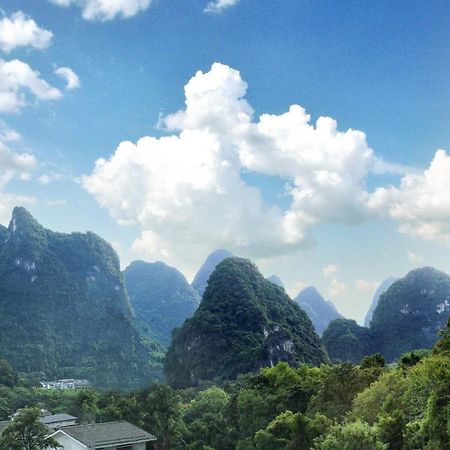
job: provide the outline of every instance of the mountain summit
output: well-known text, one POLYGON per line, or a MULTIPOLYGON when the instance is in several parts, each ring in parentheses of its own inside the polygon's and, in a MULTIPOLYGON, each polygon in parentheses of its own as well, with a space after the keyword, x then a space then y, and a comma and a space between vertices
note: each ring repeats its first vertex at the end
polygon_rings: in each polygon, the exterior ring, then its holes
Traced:
POLYGON ((285 361, 293 365, 304 362, 318 365, 327 359, 319 338, 313 329, 313 325, 303 310, 287 296, 284 290, 264 278, 253 263, 244 259, 234 257, 226 259, 219 264, 211 276, 199 307, 192 318, 187 320, 181 328, 176 331, 167 355, 165 368, 168 381, 174 386, 179 387, 195 385, 202 380, 225 379, 233 379, 239 374, 255 371, 262 367, 275 365, 278 361, 285 361))
POLYGON ((342 317, 340 313, 336 309, 333 303, 324 299, 324 298, 316 288, 311 286, 302 290, 294 299, 299 305, 307 313, 314 325, 316 331, 320 336, 331 321, 342 317))
POLYGON ((181 326, 185 319, 193 315, 199 303, 199 294, 188 283, 184 275, 175 268, 169 266, 162 262, 149 263, 142 261, 134 261, 124 270, 124 278, 129 297, 137 318, 138 328, 144 335, 149 336, 164 346, 169 346, 172 329, 181 326))
POLYGON ((223 249, 217 249, 209 255, 203 264, 198 271, 193 280, 191 285, 199 294, 202 297, 207 285, 209 277, 213 272, 218 264, 227 258, 234 255, 227 250, 223 249))
POLYGON ((44 228, 23 208, 15 208, 8 229, 3 228, 0 232, 3 237, 0 249, 0 354, 8 360, 16 370, 26 372, 39 372, 45 377, 87 378, 100 387, 134 387, 144 384, 151 375, 149 354, 131 323, 132 315, 119 267, 119 259, 110 245, 92 232, 66 234, 53 232, 44 228))

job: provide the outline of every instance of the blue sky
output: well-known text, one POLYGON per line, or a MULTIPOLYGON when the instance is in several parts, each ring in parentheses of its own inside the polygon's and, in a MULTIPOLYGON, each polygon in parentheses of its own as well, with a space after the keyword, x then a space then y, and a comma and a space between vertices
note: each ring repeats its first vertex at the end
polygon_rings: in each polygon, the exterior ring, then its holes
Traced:
POLYGON ((209 251, 220 245, 255 261, 267 276, 274 272, 282 278, 291 294, 312 283, 346 315, 361 321, 377 284, 390 275, 401 276, 414 267, 430 264, 450 273, 450 206, 444 192, 450 188, 450 158, 443 152, 436 156, 437 149, 450 150, 450 7, 447 2, 289 1, 247 0, 224 2, 216 12, 205 12, 208 0, 13 0, 0 2, 3 15, 1 30, 0 110, 2 142, 0 149, 0 218, 7 224, 12 205, 23 203, 46 227, 62 231, 93 230, 114 244, 125 264, 135 258, 161 259, 180 268, 190 278, 209 251), (281 116, 294 104, 301 105, 311 117, 309 122, 301 113, 281 116), (63 66, 80 81, 68 89, 68 77, 54 72, 63 66), (320 128, 314 123, 321 116, 334 118, 338 128, 330 131, 328 122, 320 128), (121 152, 115 151, 124 140, 135 143, 121 152), (189 85, 191 95, 186 109, 184 86, 189 85), (99 157, 105 159, 101 169, 93 169, 99 157), (36 78, 47 83, 32 91, 36 78), (29 39, 21 27, 34 30, 29 39), (154 141, 139 141, 143 136, 154 136, 154 141), (272 115, 262 124, 262 113, 272 115), (16 99, 15 110, 6 100, 16 99), (347 129, 364 131, 363 137, 347 129))

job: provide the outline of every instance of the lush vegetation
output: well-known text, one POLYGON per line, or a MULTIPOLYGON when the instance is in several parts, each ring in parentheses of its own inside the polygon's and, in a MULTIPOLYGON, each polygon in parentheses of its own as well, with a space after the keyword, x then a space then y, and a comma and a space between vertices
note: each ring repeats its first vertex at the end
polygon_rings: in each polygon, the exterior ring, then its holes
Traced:
POLYGON ((322 341, 330 358, 334 361, 358 363, 366 356, 376 351, 373 338, 373 334, 370 329, 358 325, 355 320, 340 318, 331 322, 322 335, 322 341))
POLYGON ((323 335, 323 342, 328 354, 333 361, 359 362, 361 358, 372 353, 378 352, 382 354, 388 362, 393 361, 403 353, 421 348, 431 349, 438 339, 438 332, 444 327, 450 311, 450 277, 444 273, 428 267, 412 271, 403 278, 395 282, 381 295, 373 314, 369 328, 362 327, 352 320, 339 319, 331 322, 323 335))
POLYGON ((280 361, 286 361, 293 365, 304 362, 316 364, 326 361, 326 355, 309 319, 304 311, 288 297, 284 290, 264 278, 250 261, 238 258, 228 258, 219 264, 211 276, 201 304, 193 317, 185 322, 182 328, 174 333, 174 338, 166 356, 166 373, 168 382, 175 387, 184 387, 197 384, 203 380, 226 379, 234 379, 237 375, 255 371, 262 367, 273 365, 280 361))
POLYGON ((199 294, 202 297, 207 286, 210 275, 213 273, 217 265, 225 259, 233 256, 228 250, 222 249, 218 249, 211 253, 200 268, 194 278, 192 282, 192 286, 199 294))
POLYGON ((131 311, 120 270, 118 257, 110 245, 93 233, 75 233, 69 234, 55 233, 45 229, 23 208, 15 208, 11 222, 0 250, 0 353, 18 372, 37 373, 43 378, 65 377, 86 378, 98 386, 130 388, 142 385, 151 377, 161 373, 161 349, 155 344, 149 343, 147 348, 133 327, 131 311))
POLYGON ((389 277, 382 282, 378 287, 375 292, 370 306, 365 317, 364 322, 364 327, 369 327, 372 319, 373 313, 378 304, 380 298, 382 294, 386 292, 389 288, 397 279, 393 277, 389 277))
POLYGON ((435 343, 438 337, 438 331, 444 327, 450 311, 450 276, 435 269, 426 267, 412 271, 408 275, 392 284, 390 288, 382 295, 372 317, 371 328, 375 335, 377 350, 381 352, 389 362, 404 352, 419 348, 431 348, 435 343))
POLYGON ((0 450, 29 450, 56 449, 59 447, 59 443, 51 437, 49 437, 47 427, 39 420, 40 416, 40 409, 36 408, 23 409, 4 431, 0 437, 0 450))
POLYGON ((311 449, 322 450, 450 450, 450 320, 433 351, 426 354, 405 353, 395 367, 385 367, 383 356, 376 354, 365 358, 360 365, 345 364, 291 367, 285 363, 262 369, 257 373, 240 376, 237 380, 220 385, 206 384, 200 387, 181 390, 175 390, 164 384, 154 384, 144 390, 130 393, 83 391, 62 392, 1 386, 0 396, 11 410, 28 405, 44 407, 55 412, 65 411, 79 417, 81 421, 128 420, 158 436, 157 450, 173 449, 208 450, 307 450, 311 449))
POLYGON ((141 261, 134 261, 124 270, 124 278, 127 291, 136 316, 137 327, 143 336, 149 337, 166 347, 170 344, 172 330, 182 325, 185 319, 193 315, 199 303, 199 294, 188 283, 184 276, 176 269, 161 262, 149 263, 141 261))
POLYGON ((325 300, 315 287, 310 286, 302 290, 294 299, 299 305, 308 315, 312 322, 317 333, 321 335, 327 327, 330 322, 338 318, 343 317, 338 312, 332 302, 325 300))

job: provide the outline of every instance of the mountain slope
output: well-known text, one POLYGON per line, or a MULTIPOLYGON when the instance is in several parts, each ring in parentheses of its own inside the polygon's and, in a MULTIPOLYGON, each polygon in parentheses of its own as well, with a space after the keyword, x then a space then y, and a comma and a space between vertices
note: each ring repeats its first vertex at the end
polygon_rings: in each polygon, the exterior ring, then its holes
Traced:
POLYGON ((206 288, 210 275, 213 273, 217 265, 225 259, 234 256, 228 250, 222 249, 218 249, 211 253, 207 258, 195 276, 191 284, 192 287, 199 293, 200 297, 202 297, 206 288))
POLYGON ((354 320, 339 318, 331 322, 322 334, 322 341, 329 356, 332 361, 341 362, 359 363, 364 357, 375 352, 373 338, 373 334, 371 330, 367 328, 359 326, 354 320))
POLYGON ((409 272, 404 278, 393 283, 389 289, 381 296, 378 304, 374 311, 371 323, 371 329, 375 334, 378 348, 388 361, 391 361, 405 352, 420 348, 432 348, 438 338, 438 332, 446 325, 450 312, 450 276, 430 267, 426 267, 409 272))
POLYGON ((307 313, 314 325, 316 331, 320 336, 331 321, 336 319, 342 317, 338 312, 332 302, 325 300, 316 288, 311 286, 302 290, 294 299, 305 312, 307 313))
POLYGON ((293 365, 302 362, 317 364, 326 361, 326 355, 307 315, 287 295, 284 290, 265 279, 250 261, 239 258, 228 258, 219 264, 211 276, 201 304, 192 318, 187 320, 176 333, 166 356, 165 368, 168 381, 174 386, 180 387, 198 384, 199 380, 226 379, 233 379, 239 374, 257 370, 261 367, 274 365, 279 361, 286 361, 293 365))
POLYGON ((193 315, 199 303, 199 295, 189 284, 183 275, 176 269, 161 262, 149 263, 141 261, 134 261, 125 269, 124 274, 125 285, 141 331, 164 346, 168 346, 170 342, 172 329, 181 326, 185 319, 193 315))
POLYGON ((380 298, 382 294, 388 290, 389 288, 397 279, 393 277, 389 277, 382 282, 375 292, 375 293, 368 311, 365 318, 364 323, 364 327, 369 327, 373 314, 373 312, 378 304, 380 298))
POLYGON ((131 324, 131 311, 119 267, 118 257, 110 245, 92 232, 63 234, 44 229, 24 208, 15 207, 5 241, 0 249, 0 354, 7 359, 16 370, 26 372, 42 372, 47 377, 66 377, 87 378, 99 387, 134 387, 146 383, 153 373, 150 365, 151 359, 138 334, 131 324))

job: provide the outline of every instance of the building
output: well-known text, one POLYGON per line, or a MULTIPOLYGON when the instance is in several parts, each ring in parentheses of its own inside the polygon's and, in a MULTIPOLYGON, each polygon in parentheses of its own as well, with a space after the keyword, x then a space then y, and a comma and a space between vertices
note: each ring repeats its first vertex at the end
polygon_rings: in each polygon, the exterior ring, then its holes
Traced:
POLYGON ((53 415, 48 415, 40 419, 43 424, 47 426, 51 430, 59 429, 59 428, 76 425, 77 417, 72 416, 68 414, 57 414, 53 415))
POLYGON ((83 379, 62 379, 54 381, 45 381, 40 383, 43 388, 50 389, 66 390, 67 389, 88 389, 92 387, 91 383, 87 380, 83 379))
POLYGON ((157 441, 154 436, 139 428, 125 421, 112 422, 71 426, 61 428, 49 435, 59 442, 62 450, 145 450, 147 443, 157 441))

